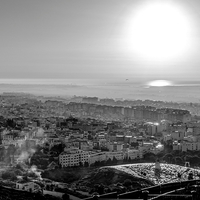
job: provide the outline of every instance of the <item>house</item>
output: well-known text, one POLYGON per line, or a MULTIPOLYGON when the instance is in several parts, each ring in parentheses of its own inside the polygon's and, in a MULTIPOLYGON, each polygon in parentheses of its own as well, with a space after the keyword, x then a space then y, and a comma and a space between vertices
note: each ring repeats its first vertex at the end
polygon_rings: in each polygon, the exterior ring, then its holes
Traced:
POLYGON ((21 181, 16 182, 16 189, 22 190, 30 192, 36 192, 42 189, 40 187, 37 183, 36 185, 36 183, 24 180, 19 180, 21 181))

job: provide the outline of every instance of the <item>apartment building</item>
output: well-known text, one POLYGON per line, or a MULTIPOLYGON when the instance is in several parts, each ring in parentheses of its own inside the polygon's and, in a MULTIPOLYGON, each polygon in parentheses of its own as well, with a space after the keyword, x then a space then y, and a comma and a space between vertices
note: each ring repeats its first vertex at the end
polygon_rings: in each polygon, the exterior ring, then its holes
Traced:
POLYGON ((60 138, 56 135, 54 134, 50 135, 45 139, 47 140, 49 144, 49 148, 54 147, 52 146, 57 145, 61 144, 60 138))
POLYGON ((113 160, 114 158, 114 157, 118 160, 123 160, 125 156, 125 154, 121 151, 117 152, 105 152, 106 156, 106 160, 110 159, 113 160))
POLYGON ((173 150, 177 150, 185 152, 189 151, 187 150, 194 151, 199 151, 200 149, 200 142, 195 136, 190 136, 192 135, 183 138, 185 139, 180 142, 174 141, 173 144, 173 150))
POLYGON ((185 136, 185 132, 181 131, 173 131, 171 134, 172 141, 173 140, 183 140, 185 136))
POLYGON ((148 152, 152 149, 154 144, 152 143, 154 142, 143 142, 141 146, 139 146, 139 150, 143 152, 143 153, 147 153, 148 152))
MULTIPOLYGON (((106 161, 110 159, 113 160, 114 158, 117 160, 122 160, 127 156, 126 153, 121 151, 117 152, 101 152, 95 151, 97 152, 91 151, 84 151, 77 148, 71 148, 67 150, 66 150, 59 155, 59 163, 60 163, 62 167, 66 167, 79 166, 81 162, 83 165, 86 161, 89 165, 93 164, 98 161, 100 162, 102 161, 106 161)), ((130 159, 142 158, 142 152, 136 151, 130 151, 128 155, 132 158, 130 159)))
POLYGON ((182 143, 181 141, 182 151, 183 151, 187 152, 188 150, 195 151, 200 150, 199 146, 200 148, 200 143, 198 144, 197 142, 187 141, 183 141, 182 143))
POLYGON ((89 165, 93 164, 98 161, 102 162, 100 161, 106 161, 107 160, 106 153, 104 152, 90 152, 88 156, 88 161, 89 165))
POLYGON ((121 142, 111 142, 107 144, 107 149, 108 147, 109 151, 122 151, 123 149, 124 144, 121 142))
POLYGON ((143 154, 142 151, 141 151, 134 149, 130 149, 129 151, 128 149, 126 155, 129 160, 130 157, 131 160, 141 158, 143 158, 143 154))
POLYGON ((4 135, 2 140, 2 144, 5 145, 12 145, 21 147, 24 143, 26 139, 26 138, 25 136, 17 137, 13 137, 13 135, 11 134, 6 134, 8 135, 4 135))
POLYGON ((59 155, 59 162, 63 168, 64 167, 79 166, 81 162, 83 165, 86 162, 90 163, 89 162, 89 153, 88 151, 84 151, 77 148, 70 148, 63 152, 59 155))
POLYGON ((182 150, 182 146, 181 143, 177 142, 179 141, 174 141, 173 144, 173 150, 176 151, 181 151, 182 150))

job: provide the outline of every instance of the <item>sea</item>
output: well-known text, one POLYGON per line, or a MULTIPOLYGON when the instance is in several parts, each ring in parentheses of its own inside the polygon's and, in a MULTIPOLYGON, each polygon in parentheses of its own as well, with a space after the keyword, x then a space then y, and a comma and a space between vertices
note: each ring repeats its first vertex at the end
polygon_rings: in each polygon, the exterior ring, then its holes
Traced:
POLYGON ((147 85, 147 83, 136 82, 127 80, 123 80, 87 79, 0 79, 0 93, 8 92, 23 93, 46 96, 58 96, 62 97, 81 96, 86 96, 104 98, 122 99, 135 100, 139 99, 144 100, 166 101, 179 102, 183 102, 200 103, 200 82, 186 82, 176 83, 169 86, 164 86, 160 87, 152 86, 147 85))

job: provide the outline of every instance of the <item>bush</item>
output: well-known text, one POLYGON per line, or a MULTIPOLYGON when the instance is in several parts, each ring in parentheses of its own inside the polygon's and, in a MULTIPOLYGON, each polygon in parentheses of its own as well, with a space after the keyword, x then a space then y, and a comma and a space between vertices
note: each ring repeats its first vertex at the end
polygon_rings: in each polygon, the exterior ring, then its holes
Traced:
POLYGON ((26 171, 28 168, 28 166, 24 163, 19 163, 14 167, 17 169, 21 170, 22 171, 26 171))
POLYGON ((18 179, 17 178, 16 174, 12 171, 7 171, 2 173, 2 178, 5 180, 9 179, 14 180, 18 179))
POLYGON ((16 175, 21 176, 23 173, 20 169, 16 169, 15 172, 16 175))
POLYGON ((63 200, 69 200, 70 198, 70 197, 66 192, 62 197, 63 200))
POLYGON ((132 185, 132 181, 130 179, 126 179, 123 183, 124 186, 127 187, 131 185, 132 185))
POLYGON ((27 174, 29 176, 27 177, 38 178, 38 175, 33 172, 30 172, 27 174))

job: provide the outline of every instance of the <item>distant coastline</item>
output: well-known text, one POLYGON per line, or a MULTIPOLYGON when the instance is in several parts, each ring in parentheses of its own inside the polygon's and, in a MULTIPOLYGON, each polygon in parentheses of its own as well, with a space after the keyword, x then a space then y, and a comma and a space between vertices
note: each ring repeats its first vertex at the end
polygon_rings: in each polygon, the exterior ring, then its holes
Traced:
POLYGON ((194 82, 176 83, 172 86, 158 87, 147 87, 140 83, 128 81, 115 81, 105 82, 102 80, 98 80, 96 81, 92 79, 91 80, 81 79, 43 79, 0 79, 0 93, 7 92, 20 92, 33 94, 37 95, 64 96, 96 96, 100 98, 121 98, 134 100, 138 99, 145 100, 145 99, 166 101, 181 102, 187 102, 200 103, 200 82, 194 82))

